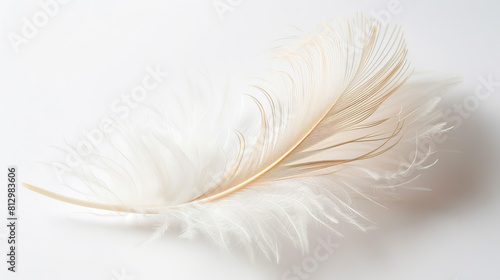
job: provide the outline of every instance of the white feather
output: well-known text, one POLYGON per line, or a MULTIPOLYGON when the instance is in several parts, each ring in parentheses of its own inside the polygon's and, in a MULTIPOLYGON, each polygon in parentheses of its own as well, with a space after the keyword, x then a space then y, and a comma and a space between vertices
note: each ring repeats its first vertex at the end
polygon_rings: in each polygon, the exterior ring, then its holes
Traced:
POLYGON ((289 241, 305 252, 308 248, 308 226, 317 224, 338 232, 338 223, 349 223, 363 230, 373 224, 361 213, 357 211, 351 197, 358 196, 370 200, 374 192, 391 192, 413 178, 409 174, 429 166, 429 158, 436 150, 430 149, 420 154, 418 147, 420 141, 446 129, 436 108, 439 102, 437 92, 452 82, 428 78, 421 74, 412 74, 401 29, 397 27, 385 27, 374 19, 359 16, 354 19, 322 25, 317 32, 307 38, 278 50, 283 63, 260 84, 255 86, 247 97, 258 109, 257 117, 249 118, 235 132, 221 122, 229 118, 218 116, 219 111, 232 112, 231 101, 218 111, 218 100, 225 100, 227 96, 212 100, 200 92, 194 92, 198 104, 190 104, 191 110, 170 102, 172 108, 183 108, 176 118, 170 114, 171 110, 150 110, 151 116, 146 123, 116 122, 116 133, 107 139, 107 145, 100 146, 98 152, 88 158, 82 168, 73 170, 71 185, 86 187, 88 200, 73 199, 27 184, 28 188, 60 200, 89 207, 126 212, 156 215, 162 220, 157 229, 158 236, 174 225, 182 228, 181 238, 193 238, 201 234, 222 248, 243 247, 252 255, 256 251, 279 261, 281 243, 289 241), (172 123, 172 118, 182 122, 172 123))

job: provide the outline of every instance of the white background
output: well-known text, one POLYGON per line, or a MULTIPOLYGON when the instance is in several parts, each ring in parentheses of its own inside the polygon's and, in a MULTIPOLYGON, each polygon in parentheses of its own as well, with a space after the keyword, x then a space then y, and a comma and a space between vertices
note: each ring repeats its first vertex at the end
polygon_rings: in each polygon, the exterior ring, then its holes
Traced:
MULTIPOLYGON (((99 126, 99 120, 111 113, 111 105, 141 82, 148 66, 158 66, 170 74, 148 98, 165 93, 189 72, 203 71, 210 72, 215 83, 223 87, 230 81, 238 87, 242 77, 249 76, 261 67, 268 49, 276 45, 278 39, 313 31, 318 24, 342 16, 352 16, 361 11, 382 15, 385 21, 403 26, 414 66, 441 74, 461 76, 464 82, 445 95, 445 111, 468 102, 476 106, 455 120, 456 127, 442 145, 439 163, 421 177, 418 184, 433 188, 432 192, 410 193, 404 201, 389 203, 389 209, 373 211, 370 216, 378 222, 379 229, 363 233, 347 230, 347 236, 338 240, 338 249, 308 274, 309 279, 500 279, 500 174, 498 170, 500 166, 500 86, 494 87, 491 96, 482 101, 474 97, 474 91, 481 86, 480 77, 500 81, 499 4, 495 1, 419 1, 415 0, 381 1, 271 1, 257 0, 229 1, 234 7, 220 18, 211 1, 88 1, 74 0, 64 5, 38 30, 15 50, 10 39, 13 33, 21 35, 25 17, 31 21, 33 16, 43 10, 37 1, 2 1, 0 5, 0 165, 6 177, 8 164, 17 166, 19 180, 59 191, 60 185, 51 168, 44 165, 54 160, 65 160, 55 147, 76 143, 82 132, 99 126)), ((252 263, 243 255, 229 256, 201 240, 193 242, 178 239, 174 231, 151 245, 139 245, 150 237, 151 227, 136 218, 97 216, 82 208, 50 200, 19 187, 18 274, 7 272, 5 261, 0 262, 0 279, 281 279, 284 273, 296 265, 301 266, 306 258, 293 248, 285 248, 282 261, 278 264, 259 259, 252 263)), ((2 185, 0 207, 0 217, 6 216, 6 183, 2 185)), ((7 230, 3 225, 0 229, 0 253, 5 256, 7 230)), ((328 232, 312 231, 312 248, 318 246, 314 237, 327 238, 328 232)))

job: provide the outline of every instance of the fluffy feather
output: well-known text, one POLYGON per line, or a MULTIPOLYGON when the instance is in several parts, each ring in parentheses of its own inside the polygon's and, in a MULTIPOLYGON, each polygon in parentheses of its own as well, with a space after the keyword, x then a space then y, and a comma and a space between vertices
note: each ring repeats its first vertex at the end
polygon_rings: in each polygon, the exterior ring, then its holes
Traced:
POLYGON ((390 193, 410 179, 409 172, 428 167, 428 159, 435 151, 431 149, 422 154, 415 153, 420 141, 435 133, 444 132, 445 126, 435 108, 439 101, 435 93, 449 83, 414 75, 407 58, 407 49, 400 27, 385 27, 375 19, 359 17, 320 26, 317 32, 307 38, 279 49, 280 58, 283 63, 260 84, 253 87, 255 93, 246 96, 257 106, 259 116, 240 130, 226 132, 227 137, 221 137, 220 129, 205 121, 212 107, 200 101, 202 110, 186 113, 182 125, 172 123, 168 113, 156 110, 146 124, 117 122, 115 136, 107 138, 108 145, 89 157, 82 168, 73 170, 73 186, 85 186, 90 192, 86 193, 88 200, 73 199, 27 184, 27 188, 56 199, 88 207, 124 212, 154 214, 162 219, 157 231, 158 236, 174 224, 182 228, 181 236, 189 239, 201 234, 225 249, 234 246, 244 247, 252 256, 255 251, 279 261, 280 244, 288 239, 305 252, 308 248, 308 225, 318 224, 337 232, 339 223, 346 222, 365 230, 371 223, 353 207, 351 196, 360 196, 368 199, 381 191, 390 193))

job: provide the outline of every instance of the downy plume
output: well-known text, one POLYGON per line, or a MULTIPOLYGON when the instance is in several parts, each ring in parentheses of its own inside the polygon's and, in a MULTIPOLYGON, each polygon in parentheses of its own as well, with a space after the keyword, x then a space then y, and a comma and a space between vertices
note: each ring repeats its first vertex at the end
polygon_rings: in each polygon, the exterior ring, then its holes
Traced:
MULTIPOLYGON (((236 129, 221 129, 228 120, 237 118, 230 102, 221 102, 219 107, 210 105, 213 100, 196 101, 202 110, 184 110, 182 106, 176 107, 182 123, 173 122, 172 111, 152 110, 148 121, 139 125, 129 121, 115 122, 115 135, 106 138, 108 144, 87 158, 82 168, 72 170, 72 186, 88 190, 83 199, 70 198, 26 183, 28 189, 59 200, 87 207, 114 211, 154 215, 160 219, 156 232, 158 236, 173 226, 181 228, 181 237, 192 238, 201 235, 223 248, 242 247, 251 255, 258 253, 279 261, 281 243, 291 242, 306 253, 308 249, 308 228, 312 225, 320 225, 340 234, 339 223, 349 223, 364 231, 373 224, 364 214, 356 210, 352 196, 374 201, 374 197, 389 195, 415 177, 414 172, 431 166, 435 161, 433 148, 419 149, 419 143, 435 134, 443 133, 447 127, 436 107, 440 100, 436 93, 452 83, 415 73, 407 59, 407 49, 401 28, 397 26, 385 26, 375 19, 361 15, 354 18, 321 25, 316 32, 278 50, 280 66, 252 87, 254 93, 243 96, 247 108, 250 103, 258 114, 236 129), (209 122, 205 114, 215 116, 219 123, 209 122)), ((227 95, 217 99, 226 100, 227 95)))

